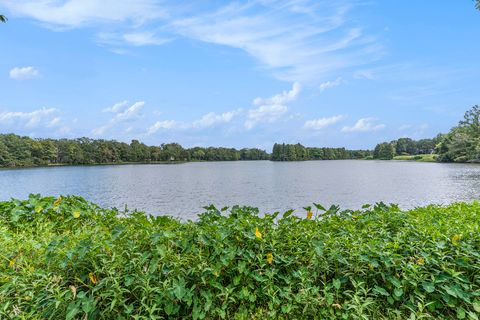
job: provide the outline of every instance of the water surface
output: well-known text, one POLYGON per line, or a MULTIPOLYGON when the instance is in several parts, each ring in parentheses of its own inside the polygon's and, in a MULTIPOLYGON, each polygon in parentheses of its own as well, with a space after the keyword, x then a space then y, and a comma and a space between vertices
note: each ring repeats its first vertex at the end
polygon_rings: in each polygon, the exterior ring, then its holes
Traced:
POLYGON ((190 163, 170 165, 142 165, 59 167, 0 170, 0 201, 12 198, 26 198, 30 192, 44 195, 77 194, 102 206, 122 208, 126 205, 154 214, 170 214, 186 219, 194 219, 204 206, 214 204, 220 207, 238 204, 258 207, 263 211, 270 212, 292 208, 297 209, 315 202, 325 205, 337 204, 344 208, 359 209, 363 204, 376 202, 397 203, 403 208, 411 208, 431 203, 444 204, 456 201, 470 201, 479 197, 480 185, 480 165, 468 164, 450 164, 391 161, 338 160, 333 161, 278 162, 262 161, 212 162, 190 163))

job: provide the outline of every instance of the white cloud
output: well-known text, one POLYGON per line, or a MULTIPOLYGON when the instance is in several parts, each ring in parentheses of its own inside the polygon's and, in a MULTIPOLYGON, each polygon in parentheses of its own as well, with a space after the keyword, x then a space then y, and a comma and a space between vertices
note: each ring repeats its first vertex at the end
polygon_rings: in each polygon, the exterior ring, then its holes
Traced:
POLYGON ((242 110, 233 110, 235 111, 231 111, 220 114, 217 114, 213 112, 206 114, 200 118, 200 119, 193 122, 192 125, 195 128, 204 128, 213 126, 217 124, 230 122, 235 116, 242 112, 242 110))
POLYGON ((342 77, 338 77, 336 80, 332 81, 328 81, 321 83, 319 87, 320 91, 321 92, 325 91, 325 90, 333 88, 338 86, 342 84, 343 83, 343 79, 342 77))
POLYGON ((286 104, 295 100, 298 96, 301 90, 301 85, 296 82, 292 85, 292 89, 273 96, 269 98, 262 98, 258 97, 253 100, 253 104, 259 108, 249 109, 247 113, 247 118, 244 125, 246 129, 250 130, 251 129, 261 122, 268 123, 276 122, 280 117, 288 112, 288 108, 286 104))
POLYGON ((0 124, 6 126, 11 125, 17 127, 35 128, 40 127, 56 126, 60 122, 60 118, 54 116, 59 111, 54 108, 42 108, 29 112, 0 112, 0 124))
POLYGON ((15 15, 26 16, 37 20, 49 27, 60 29, 86 27, 96 27, 97 41, 115 47, 112 51, 124 53, 126 51, 117 47, 127 44, 137 46, 162 44, 176 37, 183 37, 214 44, 236 48, 244 51, 281 80, 319 83, 343 69, 362 66, 380 58, 383 50, 374 37, 365 35, 358 20, 350 19, 349 14, 356 4, 351 2, 319 0, 294 0, 290 1, 268 0, 257 0, 237 2, 207 2, 180 3, 172 0, 26 0, 2 0, 3 5, 15 15), (117 30, 112 35, 111 30, 117 30))
POLYGON ((181 126, 179 123, 173 120, 167 120, 163 121, 157 121, 155 124, 148 128, 147 134, 150 135, 154 134, 158 131, 162 129, 173 129, 173 128, 181 126))
POLYGON ((156 36, 155 33, 151 32, 137 32, 133 33, 128 33, 123 35, 123 38, 126 42, 135 46, 154 45, 161 45, 166 43, 170 41, 169 39, 156 36))
POLYGON ((36 79, 39 75, 39 71, 35 68, 31 66, 26 66, 28 67, 16 67, 10 70, 9 74, 11 79, 18 80, 36 79))
POLYGON ((259 122, 263 122, 270 123, 274 122, 277 120, 288 111, 288 107, 283 105, 265 105, 258 108, 249 110, 248 112, 247 119, 245 122, 245 128, 249 130, 256 126, 259 122))
POLYGON ((265 99, 263 98, 258 97, 254 99, 253 104, 258 106, 267 105, 283 105, 287 103, 296 99, 301 90, 301 85, 297 82, 295 82, 292 87, 293 88, 289 91, 285 91, 270 98, 265 99))
POLYGON ((357 121, 353 126, 347 126, 343 127, 341 131, 344 132, 348 133, 353 132, 368 132, 381 130, 385 128, 385 124, 375 124, 376 119, 374 118, 362 118, 357 121))
POLYGON ((73 28, 87 26, 97 23, 98 24, 126 22, 127 21, 134 26, 143 24, 148 21, 162 17, 166 14, 157 1, 153 0, 62 0, 26 0, 22 1, 14 0, 5 0, 1 3, 11 11, 18 15, 31 17, 35 19, 51 26, 65 28, 73 28))
POLYGON ((136 102, 129 107, 128 106, 128 101, 123 101, 113 105, 112 107, 102 110, 105 112, 111 112, 116 114, 110 119, 108 123, 100 127, 92 129, 92 134, 96 136, 103 135, 109 130, 116 126, 117 124, 131 120, 137 117, 140 112, 145 105, 145 101, 140 101, 136 102))
POLYGON ((364 35, 361 27, 354 25, 347 15, 352 6, 343 2, 312 0, 302 1, 255 1, 230 3, 215 10, 185 18, 175 19, 170 23, 174 32, 184 36, 206 42, 229 46, 243 50, 256 59, 264 66, 272 70, 279 79, 290 81, 313 82, 328 77, 342 69, 366 64, 379 58, 383 49, 378 45, 373 37, 364 35))
POLYGON ((127 108, 128 102, 129 101, 125 100, 120 102, 119 102, 115 104, 111 107, 104 109, 103 112, 108 112, 117 113, 125 109, 126 106, 127 108))
POLYGON ((317 119, 309 120, 305 122, 304 127, 305 129, 320 130, 327 127, 335 124, 345 119, 345 116, 341 115, 336 115, 338 116, 326 117, 317 119))
POLYGON ((205 114, 201 118, 190 123, 180 122, 173 120, 168 120, 158 121, 147 130, 147 135, 151 135, 155 133, 160 130, 170 130, 177 129, 175 130, 198 129, 203 129, 215 126, 215 125, 228 123, 232 121, 235 117, 244 111, 241 109, 226 112, 219 114, 212 112, 205 114))

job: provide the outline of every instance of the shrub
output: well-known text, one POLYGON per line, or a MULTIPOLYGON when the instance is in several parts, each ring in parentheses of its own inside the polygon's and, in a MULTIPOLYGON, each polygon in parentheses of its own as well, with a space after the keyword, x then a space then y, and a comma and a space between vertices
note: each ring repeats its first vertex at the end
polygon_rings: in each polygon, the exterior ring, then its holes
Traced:
POLYGON ((251 207, 235 207, 219 210, 211 206, 193 222, 162 216, 154 217, 138 212, 123 213, 115 209, 103 209, 78 197, 44 198, 33 194, 27 201, 13 200, 0 203, 0 318, 47 319, 148 319, 181 318, 204 319, 383 319, 432 318, 441 319, 464 318, 477 319, 480 311, 480 238, 479 234, 480 203, 458 203, 447 206, 431 206, 403 212, 395 205, 378 204, 355 211, 341 211, 335 205, 326 210, 319 205, 305 208, 308 213, 297 216, 292 212, 259 215, 259 210, 251 207))

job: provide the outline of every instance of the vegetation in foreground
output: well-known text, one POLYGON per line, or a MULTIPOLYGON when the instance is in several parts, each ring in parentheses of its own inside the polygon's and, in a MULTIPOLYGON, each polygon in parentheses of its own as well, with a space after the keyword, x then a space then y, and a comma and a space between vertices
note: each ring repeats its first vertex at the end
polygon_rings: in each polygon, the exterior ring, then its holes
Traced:
POLYGON ((182 318, 203 319, 417 319, 478 319, 480 312, 480 203, 458 203, 447 206, 430 206, 402 212, 397 206, 380 204, 357 211, 340 211, 336 205, 327 210, 318 205, 306 209, 305 215, 297 216, 291 211, 260 216, 256 208, 244 207, 218 210, 211 206, 195 221, 182 222, 167 216, 151 217, 140 212, 122 213, 115 209, 103 209, 78 197, 45 198, 33 195, 26 201, 15 200, 0 202, 0 318, 37 319, 142 319, 182 318))

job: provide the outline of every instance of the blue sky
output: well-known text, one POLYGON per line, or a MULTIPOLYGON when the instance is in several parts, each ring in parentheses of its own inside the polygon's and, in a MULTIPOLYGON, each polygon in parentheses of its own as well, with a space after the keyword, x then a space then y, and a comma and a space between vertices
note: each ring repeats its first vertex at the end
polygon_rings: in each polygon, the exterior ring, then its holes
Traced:
POLYGON ((480 40, 480 13, 470 0, 442 1, 388 1, 252 0, 248 1, 92 0, 0 0, 0 12, 8 16, 8 23, 0 25, 1 56, 0 63, 0 133, 10 132, 35 137, 71 138, 84 136, 127 141, 138 138, 150 145, 176 141, 185 146, 261 147, 270 150, 274 142, 300 143, 310 146, 344 146, 350 148, 372 148, 379 142, 408 136, 416 139, 434 136, 456 124, 468 108, 480 102, 480 40))

